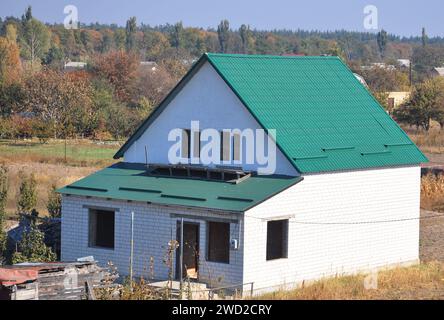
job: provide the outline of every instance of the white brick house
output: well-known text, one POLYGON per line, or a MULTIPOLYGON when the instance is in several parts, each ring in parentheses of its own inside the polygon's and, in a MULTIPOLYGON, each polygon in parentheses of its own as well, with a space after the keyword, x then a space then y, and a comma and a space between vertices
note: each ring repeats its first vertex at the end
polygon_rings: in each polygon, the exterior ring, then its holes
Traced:
MULTIPOLYGON (((166 280, 169 268, 163 263, 169 240, 176 239, 184 246, 174 253, 174 274, 180 279, 180 255, 182 251, 183 274, 211 285, 253 283, 256 291, 264 291, 339 274, 348 274, 371 269, 418 262, 419 222, 420 163, 427 160, 412 142, 338 58, 328 57, 288 57, 205 54, 117 153, 115 157, 125 160, 62 189, 62 260, 70 260, 91 254, 104 265, 110 259, 124 276, 129 273, 132 215, 133 211, 134 241, 133 270, 135 275, 148 275, 150 259, 154 259, 154 277, 166 280), (264 129, 268 134, 264 141, 266 149, 276 142, 277 146, 273 173, 266 175, 258 174, 265 165, 261 160, 248 161, 248 142, 244 135, 236 135, 249 129, 264 129), (215 157, 223 160, 219 163, 203 164, 203 151, 208 140, 202 132, 210 128, 221 136, 222 146, 215 157), (178 153, 181 165, 173 165, 168 153, 176 142, 167 139, 173 129, 181 129, 178 153), (199 134, 192 124, 199 121, 199 134)), ((273 154, 268 148, 268 165, 273 154)), ((259 141, 258 131, 254 131, 254 138, 259 141)), ((253 153, 257 154, 257 143, 253 153)))

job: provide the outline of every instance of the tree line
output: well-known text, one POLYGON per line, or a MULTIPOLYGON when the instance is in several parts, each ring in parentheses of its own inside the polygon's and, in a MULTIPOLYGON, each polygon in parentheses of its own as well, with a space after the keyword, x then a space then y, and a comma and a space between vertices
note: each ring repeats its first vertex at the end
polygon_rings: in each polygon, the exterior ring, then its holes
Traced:
POLYGON ((348 32, 343 30, 330 32, 295 30, 256 30, 245 24, 236 29, 232 29, 228 20, 223 20, 214 28, 184 27, 181 22, 157 26, 138 23, 135 17, 129 18, 125 26, 98 24, 81 25, 79 29, 66 29, 61 24, 46 24, 33 17, 32 8, 28 7, 21 17, 7 17, 0 20, 0 138, 15 139, 37 137, 44 141, 51 137, 84 137, 98 139, 119 139, 127 137, 163 98, 202 53, 207 52, 289 55, 338 55, 355 71, 363 75, 371 89, 384 105, 385 98, 383 92, 408 90, 411 84, 419 84, 431 77, 433 68, 444 64, 444 39, 439 37, 429 38, 423 29, 421 37, 400 38, 383 30, 377 33, 348 32), (399 68, 391 70, 373 68, 362 70, 362 66, 377 62, 395 65, 398 58, 412 59, 412 70, 399 68), (87 68, 78 71, 66 72, 64 66, 67 61, 82 61, 87 63, 87 68), (139 62, 149 61, 157 63, 155 70, 139 62))

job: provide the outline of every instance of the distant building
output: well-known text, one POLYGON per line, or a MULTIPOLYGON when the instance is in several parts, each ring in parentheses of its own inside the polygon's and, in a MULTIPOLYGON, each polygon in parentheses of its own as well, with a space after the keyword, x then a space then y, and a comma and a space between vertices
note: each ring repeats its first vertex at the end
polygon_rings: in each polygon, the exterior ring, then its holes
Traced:
POLYGON ((64 70, 67 71, 72 71, 81 70, 86 68, 87 64, 86 62, 80 62, 70 61, 64 64, 64 70))
POLYGON ((158 67, 157 63, 153 61, 141 61, 140 64, 141 67, 144 67, 151 70, 152 71, 156 71, 158 67))
POLYGON ((411 68, 410 67, 411 61, 408 59, 397 59, 397 60, 399 67, 411 68))
POLYGON ((388 106, 389 110, 392 110, 400 105, 410 98, 410 92, 408 91, 406 92, 388 92, 388 106))
POLYGON ((386 69, 384 70, 392 71, 396 70, 396 67, 393 65, 389 65, 385 63, 372 63, 368 66, 362 66, 361 69, 364 70, 371 70, 377 68, 386 69))
POLYGON ((360 83, 364 85, 364 86, 368 88, 368 85, 365 80, 364 77, 363 77, 360 75, 356 73, 353 73, 356 78, 357 79, 358 79, 360 83))
POLYGON ((433 73, 435 76, 439 76, 444 77, 444 67, 437 67, 433 69, 433 73))

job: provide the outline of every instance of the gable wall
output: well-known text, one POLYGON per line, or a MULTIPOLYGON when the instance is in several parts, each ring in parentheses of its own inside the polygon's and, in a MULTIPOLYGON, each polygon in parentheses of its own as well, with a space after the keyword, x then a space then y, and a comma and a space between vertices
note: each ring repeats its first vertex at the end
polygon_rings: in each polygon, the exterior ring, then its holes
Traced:
MULTIPOLYGON (((174 142, 168 142, 168 134, 172 128, 190 128, 191 120, 200 120, 200 129, 213 128, 218 130, 227 129, 261 129, 260 125, 256 121, 210 64, 206 62, 143 134, 124 154, 125 162, 145 163, 145 146, 147 146, 149 163, 168 163, 168 151, 174 142)), ((297 175, 297 172, 282 153, 277 149, 276 174, 297 175)), ((257 170, 257 164, 248 165, 244 162, 242 167, 246 170, 257 170)))
POLYGON ((416 262, 419 254, 420 174, 420 166, 414 166, 322 174, 305 175, 303 181, 246 212, 244 216, 245 222, 244 245, 244 282, 254 281, 256 289, 291 285, 323 277, 351 273, 401 263, 416 262), (266 261, 267 219, 281 216, 294 216, 289 221, 288 259, 266 261), (412 220, 378 223, 324 225, 320 224, 301 224, 296 222, 341 223, 394 220, 406 218, 412 220))

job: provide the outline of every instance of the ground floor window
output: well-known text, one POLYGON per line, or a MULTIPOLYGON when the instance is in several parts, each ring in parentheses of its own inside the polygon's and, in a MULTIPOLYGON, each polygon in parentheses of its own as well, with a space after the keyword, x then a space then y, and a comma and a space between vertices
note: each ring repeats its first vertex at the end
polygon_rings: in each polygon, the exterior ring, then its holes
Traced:
POLYGON ((207 259, 208 261, 224 263, 229 263, 229 253, 230 245, 229 241, 230 233, 230 224, 222 222, 208 222, 207 239, 207 259))
POLYGON ((266 258, 267 260, 271 260, 283 258, 287 258, 288 238, 288 220, 278 220, 274 221, 267 221, 267 235, 266 258))
POLYGON ((115 211, 91 209, 89 211, 89 246, 94 247, 100 247, 104 248, 113 249, 114 247, 115 223, 115 211))

